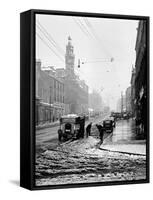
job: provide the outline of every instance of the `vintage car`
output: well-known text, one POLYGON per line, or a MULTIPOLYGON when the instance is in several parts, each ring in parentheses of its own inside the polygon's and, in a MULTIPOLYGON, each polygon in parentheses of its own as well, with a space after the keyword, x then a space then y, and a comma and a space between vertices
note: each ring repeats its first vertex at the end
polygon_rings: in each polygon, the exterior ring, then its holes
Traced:
POLYGON ((84 136, 85 119, 85 117, 83 116, 79 116, 75 114, 68 114, 70 115, 65 115, 60 118, 60 127, 58 131, 58 137, 59 141, 65 141, 71 139, 76 139, 83 138, 84 136))
POLYGON ((117 126, 116 125, 116 121, 115 117, 112 117, 112 116, 108 119, 112 120, 113 123, 113 127, 117 126))
POLYGON ((111 117, 114 117, 116 121, 121 119, 122 117, 122 113, 118 112, 112 112, 111 115, 111 117))
POLYGON ((129 114, 125 112, 124 114, 123 112, 123 118, 124 120, 128 120, 130 117, 130 115, 129 114))
POLYGON ((107 119, 103 121, 103 126, 106 132, 113 132, 113 121, 111 119, 107 119))

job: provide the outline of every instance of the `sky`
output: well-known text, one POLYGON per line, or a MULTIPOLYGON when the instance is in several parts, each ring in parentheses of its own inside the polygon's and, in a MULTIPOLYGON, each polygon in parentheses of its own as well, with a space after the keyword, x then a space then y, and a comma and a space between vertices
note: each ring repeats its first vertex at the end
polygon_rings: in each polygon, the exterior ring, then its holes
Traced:
POLYGON ((103 18, 63 16, 38 14, 40 15, 36 15, 36 58, 41 59, 43 67, 52 66, 56 68, 65 68, 65 60, 64 56, 66 49, 66 45, 68 42, 68 36, 70 36, 72 40, 72 45, 74 46, 75 62, 75 71, 86 83, 89 87, 89 92, 96 90, 100 93, 104 101, 111 109, 115 110, 117 102, 121 95, 121 92, 125 93, 126 88, 130 86, 131 75, 132 67, 135 63, 135 47, 137 32, 138 20, 112 19, 103 18), (78 69, 78 58, 81 62, 81 66, 78 69))

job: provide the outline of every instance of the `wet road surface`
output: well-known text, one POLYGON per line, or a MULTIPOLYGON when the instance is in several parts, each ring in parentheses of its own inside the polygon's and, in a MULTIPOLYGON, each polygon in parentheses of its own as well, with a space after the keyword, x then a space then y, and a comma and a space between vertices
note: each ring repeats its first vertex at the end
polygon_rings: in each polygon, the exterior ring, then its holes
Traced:
POLYGON ((114 129, 112 135, 111 133, 111 137, 109 137, 105 143, 124 143, 122 144, 126 143, 130 143, 129 142, 134 140, 136 139, 135 124, 133 120, 131 119, 127 120, 120 120, 116 122, 116 127, 114 129))
POLYGON ((101 149, 103 149, 111 151, 118 152, 130 153, 140 155, 146 155, 146 141, 139 138, 138 140, 138 136, 136 134, 136 130, 134 121, 131 119, 127 120, 123 120, 117 121, 116 126, 116 127, 113 132, 104 142, 104 143, 101 147, 101 149))

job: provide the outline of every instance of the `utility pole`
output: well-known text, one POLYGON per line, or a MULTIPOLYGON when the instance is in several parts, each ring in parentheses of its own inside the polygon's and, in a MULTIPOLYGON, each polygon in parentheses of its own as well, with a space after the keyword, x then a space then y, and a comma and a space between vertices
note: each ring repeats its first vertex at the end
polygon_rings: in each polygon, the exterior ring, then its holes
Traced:
POLYGON ((49 87, 50 91, 50 123, 51 121, 51 86, 49 87))
POLYGON ((123 90, 121 93, 121 115, 123 115, 123 90))

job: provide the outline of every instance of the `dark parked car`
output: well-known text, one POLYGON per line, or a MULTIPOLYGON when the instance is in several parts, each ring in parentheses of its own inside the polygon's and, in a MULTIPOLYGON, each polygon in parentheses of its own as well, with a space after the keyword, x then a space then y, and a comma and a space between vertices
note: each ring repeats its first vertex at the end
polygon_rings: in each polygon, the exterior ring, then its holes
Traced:
POLYGON ((113 132, 113 121, 111 119, 107 119, 103 121, 103 126, 106 132, 113 132))
POLYGON ((128 120, 130 118, 128 113, 123 113, 123 119, 128 120))
POLYGON ((77 114, 71 114, 63 116, 60 119, 60 127, 58 131, 58 135, 59 141, 63 141, 71 139, 76 139, 83 138, 84 136, 85 119, 85 117, 76 115, 77 114))
POLYGON ((112 115, 110 116, 115 118, 115 120, 120 120, 122 117, 122 113, 118 112, 112 112, 111 114, 112 115))
POLYGON ((116 121, 115 117, 112 117, 111 115, 110 120, 112 120, 113 124, 113 127, 117 126, 116 125, 116 121))

